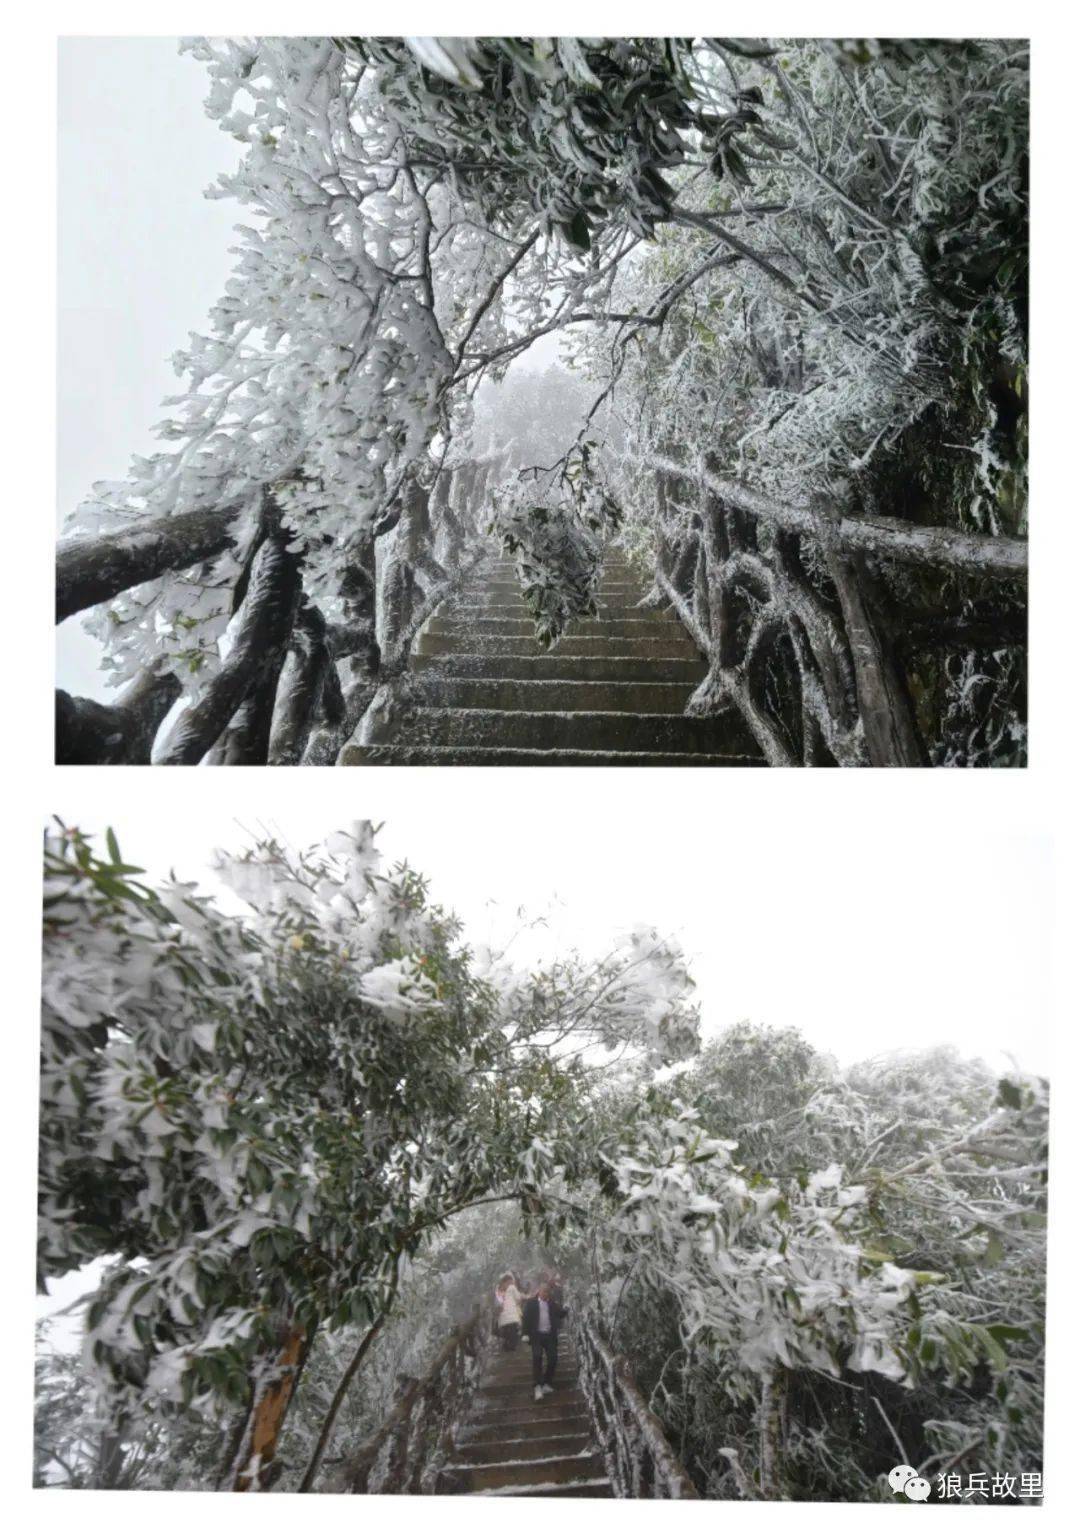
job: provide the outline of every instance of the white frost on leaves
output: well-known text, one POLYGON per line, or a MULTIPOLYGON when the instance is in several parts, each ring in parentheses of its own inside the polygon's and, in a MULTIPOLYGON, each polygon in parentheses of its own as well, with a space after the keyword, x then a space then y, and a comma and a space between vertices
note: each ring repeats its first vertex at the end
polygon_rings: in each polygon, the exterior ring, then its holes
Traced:
POLYGON ((412 961, 398 959, 371 969, 360 980, 359 989, 364 1001, 384 1014, 389 1022, 401 1023, 437 1005, 438 995, 435 985, 412 961))
POLYGON ((742 1368, 759 1374, 778 1364, 840 1372, 836 1349, 846 1335, 846 1368, 871 1369, 901 1381, 908 1377, 896 1347, 894 1314, 916 1283, 916 1275, 886 1263, 868 1270, 860 1246, 841 1235, 852 1211, 863 1202, 865 1189, 845 1184, 843 1170, 836 1162, 808 1177, 805 1189, 748 1179, 735 1160, 738 1143, 705 1135, 698 1126, 697 1110, 687 1109, 665 1123, 643 1125, 634 1154, 623 1155, 613 1166, 624 1201, 615 1228, 648 1270, 678 1277, 674 1287, 682 1313, 682 1334, 737 1357, 742 1368))

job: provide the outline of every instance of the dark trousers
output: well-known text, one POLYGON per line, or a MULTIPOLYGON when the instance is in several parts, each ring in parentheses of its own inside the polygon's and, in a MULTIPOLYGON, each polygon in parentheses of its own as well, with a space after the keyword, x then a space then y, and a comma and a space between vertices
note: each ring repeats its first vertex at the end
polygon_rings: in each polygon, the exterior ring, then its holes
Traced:
POLYGON ((518 1323, 509 1323, 499 1327, 499 1334, 502 1340, 503 1351, 511 1351, 517 1348, 520 1336, 520 1327, 518 1323))
POLYGON ((557 1362, 557 1334, 554 1331, 542 1334, 534 1334, 531 1339, 532 1347, 532 1369, 534 1386, 542 1384, 552 1385, 557 1362))

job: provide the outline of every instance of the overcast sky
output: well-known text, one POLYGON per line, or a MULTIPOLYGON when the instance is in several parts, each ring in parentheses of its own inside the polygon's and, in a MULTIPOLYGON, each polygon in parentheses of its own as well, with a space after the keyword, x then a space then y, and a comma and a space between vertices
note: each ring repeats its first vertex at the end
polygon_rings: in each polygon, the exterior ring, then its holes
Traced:
POLYGON ((295 846, 306 846, 354 818, 387 822, 378 842, 390 860, 405 858, 431 878, 433 896, 463 917, 470 939, 487 941, 516 929, 518 907, 550 923, 521 949, 533 958, 576 944, 585 952, 602 952, 620 930, 644 922, 679 937, 691 958, 708 1033, 745 1018, 777 1026, 794 1025, 845 1064, 885 1050, 949 1042, 1000 1067, 1009 1051, 1028 1069, 1048 1070, 1046 986, 1052 923, 1049 848, 1040 835, 999 825, 990 839, 975 819, 955 824, 941 813, 897 821, 860 811, 861 795, 845 795, 849 813, 808 815, 785 811, 778 792, 772 817, 749 817, 740 808, 739 773, 709 773, 714 792, 688 791, 686 770, 629 770, 599 775, 593 770, 413 770, 299 774, 265 769, 245 776, 239 814, 237 794, 170 795, 168 808, 141 786, 150 772, 126 774, 138 784, 96 774, 91 788, 62 793, 56 811, 88 831, 115 827, 125 856, 154 872, 213 882, 208 865, 213 848, 243 846, 246 832, 265 825, 295 846), (313 791, 282 792, 300 776, 313 791))

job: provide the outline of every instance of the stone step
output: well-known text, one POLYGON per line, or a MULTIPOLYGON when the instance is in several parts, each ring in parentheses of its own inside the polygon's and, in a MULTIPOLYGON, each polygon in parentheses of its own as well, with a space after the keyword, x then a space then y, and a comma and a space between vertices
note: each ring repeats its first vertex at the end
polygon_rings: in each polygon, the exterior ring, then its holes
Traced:
MULTIPOLYGON (((500 547, 496 547, 487 554, 479 568, 480 574, 492 569, 509 569, 516 570, 518 566, 518 556, 507 552, 500 547)), ((610 549, 601 557, 601 571, 630 569, 634 568, 624 552, 620 550, 610 549)))
MULTIPOLYGON (((492 585, 511 586, 520 592, 521 584, 516 567, 512 564, 486 566, 473 572, 467 590, 480 591, 492 585)), ((626 564, 603 566, 597 586, 611 585, 642 586, 648 582, 643 573, 626 564)))
POLYGON ((449 1465, 440 1472, 438 1490, 448 1492, 465 1493, 511 1486, 528 1486, 538 1483, 559 1485, 602 1478, 605 1472, 603 1456, 595 1450, 586 1454, 521 1461, 500 1460, 487 1464, 449 1465))
POLYGON ((475 1446, 485 1451, 493 1444, 515 1442, 524 1445, 536 1440, 566 1445, 590 1438, 591 1424, 583 1408, 578 1417, 566 1418, 553 1422, 547 1417, 508 1425, 501 1414, 485 1425, 470 1421, 457 1430, 456 1441, 460 1448, 475 1446))
MULTIPOLYGON (((519 1391, 521 1398, 517 1405, 532 1404, 534 1387, 532 1375, 531 1358, 528 1365, 520 1374, 487 1375, 476 1385, 477 1401, 491 1390, 505 1395, 513 1390, 519 1391)), ((557 1365, 554 1392, 562 1402, 568 1400, 573 1392, 578 1391, 576 1362, 566 1360, 560 1355, 557 1365)))
MULTIPOLYGON (((497 547, 490 552, 480 566, 477 573, 481 576, 492 570, 507 570, 515 571, 517 567, 517 556, 508 553, 497 547)), ((610 550, 602 557, 601 568, 602 572, 630 570, 635 568, 623 552, 616 550, 610 550)))
POLYGON ((609 1479, 605 1476, 593 1479, 563 1483, 540 1483, 522 1487, 513 1486, 475 1493, 479 1495, 495 1497, 539 1497, 612 1498, 614 1494, 609 1479))
MULTIPOLYGON (((531 1365, 519 1374, 507 1374, 491 1375, 484 1378, 477 1387, 477 1399, 502 1398, 513 1404, 521 1405, 532 1399, 534 1389, 531 1365)), ((576 1387, 576 1365, 559 1358, 554 1390, 564 1400, 576 1387)))
POLYGON ((530 1457, 543 1458, 558 1455, 576 1455, 584 1452, 592 1446, 592 1438, 588 1432, 570 1434, 538 1434, 497 1438, 458 1440, 454 1451, 456 1461, 462 1463, 488 1463, 496 1452, 504 1452, 515 1459, 526 1460, 530 1457))
POLYGON ((587 711, 622 712, 640 714, 676 714, 682 712, 693 691, 691 684, 675 682, 536 680, 459 678, 424 672, 414 678, 410 694, 420 703, 435 707, 577 712, 587 711))
POLYGON ((479 1430, 501 1425, 506 1431, 512 1426, 516 1433, 524 1426, 536 1423, 544 1424, 550 1431, 590 1431, 590 1421, 582 1399, 561 1396, 556 1392, 537 1401, 530 1398, 518 1406, 507 1406, 502 1400, 488 1404, 477 1401, 477 1408, 470 1424, 479 1430))
POLYGON ((338 766, 487 767, 716 767, 760 767, 764 762, 759 754, 686 753, 583 750, 530 750, 509 748, 450 747, 399 745, 361 746, 349 743, 342 750, 337 761, 338 766))
MULTIPOLYGON (((492 1371, 530 1369, 532 1360, 532 1349, 530 1339, 522 1334, 517 1348, 508 1351, 492 1348, 485 1362, 484 1375, 492 1371)), ((569 1336, 565 1338, 560 1334, 557 1340, 557 1356, 560 1369, 566 1359, 576 1359, 576 1352, 570 1342, 569 1336)))
MULTIPOLYGON (((640 599, 646 592, 642 582, 631 576, 615 576, 611 578, 603 577, 595 589, 601 598, 616 597, 622 600, 640 599)), ((521 583, 514 577, 509 578, 487 579, 480 577, 470 589, 476 592, 499 596, 503 601, 524 599, 521 583)))
MULTIPOLYGON (((476 1397, 478 1401, 489 1398, 501 1399, 523 1398, 533 1390, 530 1359, 529 1367, 518 1375, 503 1377, 494 1377, 484 1380, 477 1388, 476 1397)), ((565 1369, 565 1377, 568 1381, 573 1372, 560 1357, 559 1370, 565 1369)))
POLYGON ((500 1451, 500 1446, 510 1438, 531 1442, 535 1438, 592 1439, 593 1425, 582 1404, 578 1410, 558 1412, 547 1410, 542 1414, 523 1418, 520 1422, 513 1419, 524 1409, 500 1404, 500 1410, 488 1410, 481 1416, 471 1419, 468 1428, 459 1428, 455 1435, 455 1441, 465 1445, 475 1443, 492 1452, 494 1458, 500 1451))
POLYGON ((483 1394, 474 1395, 470 1408, 467 1435, 464 1427, 458 1427, 457 1434, 459 1441, 478 1442, 496 1446, 509 1437, 525 1440, 540 1436, 587 1436, 591 1430, 586 1402, 576 1384, 568 1383, 536 1401, 531 1385, 520 1391, 517 1398, 483 1394), (507 1413, 532 1413, 521 1423, 507 1422, 507 1413), (552 1417, 550 1408, 553 1401, 557 1401, 562 1414, 552 1417), (497 1429, 494 1437, 486 1430, 497 1429))
POLYGON ((745 749, 745 727, 733 713, 703 719, 679 714, 638 715, 615 712, 514 711, 503 709, 420 708, 404 710, 393 724, 393 740, 372 740, 372 744, 515 748, 538 750, 574 750, 721 754, 745 749))
MULTIPOLYGON (((588 618, 576 620, 566 630, 567 637, 607 637, 625 639, 666 641, 670 638, 679 641, 689 637, 676 620, 650 615, 640 615, 629 619, 588 618)), ((452 636, 463 634, 494 635, 503 637, 532 636, 535 631, 533 621, 526 615, 511 617, 472 617, 454 613, 431 618, 424 630, 424 634, 452 636)))
POLYGON ((442 656, 417 655, 413 657, 410 669, 417 675, 433 673, 437 675, 489 679, 519 678, 523 680, 561 681, 666 682, 696 685, 706 676, 707 666, 702 659, 673 658, 664 660, 654 658, 591 656, 568 656, 557 650, 543 654, 495 656, 473 652, 442 656))
MULTIPOLYGON (((523 601, 511 602, 487 600, 478 595, 452 601, 439 608, 439 616, 465 619, 476 618, 507 618, 532 621, 523 601)), ((598 606, 600 618, 621 621, 645 618, 663 619, 674 623, 681 628, 677 618, 667 609, 644 608, 634 602, 624 603, 612 603, 600 602, 598 606)))
POLYGON ((614 659, 644 659, 648 660, 697 659, 699 652, 686 634, 640 639, 600 636, 564 636, 547 651, 529 636, 506 636, 470 633, 443 634, 423 632, 417 641, 415 653, 424 656, 478 653, 499 656, 511 655, 538 656, 549 654, 571 657, 608 657, 614 659))
MULTIPOLYGON (((511 1378, 524 1377, 530 1375, 532 1359, 531 1349, 526 1339, 517 1348, 508 1352, 502 1352, 493 1360, 485 1374, 484 1378, 511 1378)), ((560 1369, 565 1365, 573 1371, 573 1367, 576 1363, 576 1355, 572 1352, 565 1352, 560 1344, 558 1351, 558 1361, 560 1369)))

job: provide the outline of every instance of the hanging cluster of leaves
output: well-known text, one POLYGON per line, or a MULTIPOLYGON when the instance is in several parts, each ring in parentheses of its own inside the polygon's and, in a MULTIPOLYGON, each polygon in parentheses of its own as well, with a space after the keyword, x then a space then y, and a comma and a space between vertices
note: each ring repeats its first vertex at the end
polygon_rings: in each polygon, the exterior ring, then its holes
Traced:
POLYGON ((209 115, 246 150, 237 171, 221 177, 211 195, 237 199, 251 221, 239 227, 238 264, 207 329, 173 358, 187 384, 158 430, 170 449, 134 462, 127 481, 99 484, 69 520, 68 531, 82 539, 133 532, 175 516, 228 509, 226 550, 187 568, 177 554, 164 572, 113 596, 87 620, 105 648, 105 667, 117 685, 164 666, 196 700, 214 677, 270 492, 299 563, 304 592, 331 625, 342 620, 359 542, 391 509, 410 473, 429 477, 448 439, 469 420, 465 392, 486 370, 495 374, 537 336, 565 324, 604 285, 635 242, 669 212, 670 189, 660 172, 684 162, 704 106, 689 72, 690 44, 673 40, 409 40, 264 38, 189 41, 185 46, 210 72, 209 115))
MULTIPOLYGON (((685 164, 690 146, 707 129, 721 130, 696 88, 692 39, 656 38, 558 38, 410 39, 347 39, 349 49, 386 67, 382 88, 388 111, 402 127, 413 153, 447 169, 473 196, 497 229, 518 222, 523 204, 582 253, 590 251, 594 230, 618 221, 645 238, 670 214, 675 191, 664 173, 685 164)), ((725 142, 745 123, 721 125, 725 142)))
MULTIPOLYGON (((910 47, 904 56, 882 51, 858 66, 821 41, 780 46, 768 59, 742 65, 740 96, 756 100, 752 183, 737 193, 704 177, 684 177, 683 211, 644 259, 624 268, 620 307, 653 312, 680 280, 685 294, 628 354, 627 409, 641 411, 633 442, 703 441, 731 472, 790 497, 848 482, 868 509, 909 516, 898 476, 920 468, 903 460, 904 435, 930 411, 939 440, 919 439, 938 461, 957 464, 955 484, 921 482, 935 518, 995 532, 1023 527, 1023 444, 1013 436, 1025 379, 1028 59, 1024 48, 1008 41, 910 47)), ((598 367, 609 344, 596 347, 598 367)), ((728 122, 740 115, 734 97, 728 122)))
POLYGON ((591 470, 590 455, 598 445, 587 441, 574 449, 560 467, 558 476, 540 474, 509 479, 495 494, 492 528, 506 552, 514 556, 523 597, 533 620, 536 639, 545 649, 558 639, 574 619, 597 616, 600 572, 606 543, 620 524, 620 509, 591 470))
POLYGON ((379 1312, 393 1252, 414 1250, 430 1223, 489 1181, 500 1149, 467 1133, 463 1122, 476 1095, 470 1079, 492 1065, 503 1047, 483 987, 471 978, 452 923, 427 906, 421 882, 409 871, 380 876, 368 829, 336 839, 322 858, 295 864, 274 846, 221 868, 235 889, 256 905, 254 921, 229 921, 187 889, 144 891, 116 856, 102 862, 79 834, 63 832, 48 847, 43 1083, 41 1268, 48 1275, 100 1254, 121 1257, 89 1313, 88 1357, 118 1387, 186 1403, 203 1392, 243 1399, 247 1362, 288 1313, 309 1329, 317 1319, 363 1322, 379 1312))
MULTIPOLYGON (((126 481, 98 483, 66 527, 93 560, 110 552, 100 540, 139 536, 158 550, 126 588, 116 575, 71 597, 69 612, 94 604, 86 622, 104 648, 104 667, 115 685, 172 673, 192 706, 212 692, 257 594, 248 574, 269 533, 296 589, 289 592, 296 613, 335 634, 334 654, 346 686, 349 660, 364 657, 371 640, 357 618, 357 591, 370 560, 370 542, 395 530, 407 487, 431 482, 462 458, 449 447, 470 420, 468 391, 570 315, 597 277, 528 204, 506 205, 498 227, 484 212, 474 184, 414 141, 394 102, 427 78, 413 52, 375 58, 324 38, 196 40, 186 45, 211 75, 208 114, 245 147, 237 171, 221 177, 210 195, 236 199, 249 221, 238 229, 237 266, 207 328, 172 359, 185 384, 159 428, 166 450, 135 461, 126 481), (217 517, 200 560, 158 536, 172 518, 217 517)), ((434 527, 458 560, 462 528, 434 527)), ((283 638, 304 646, 286 612, 283 638)), ((612 234, 612 256, 627 246, 625 232, 612 234)))

